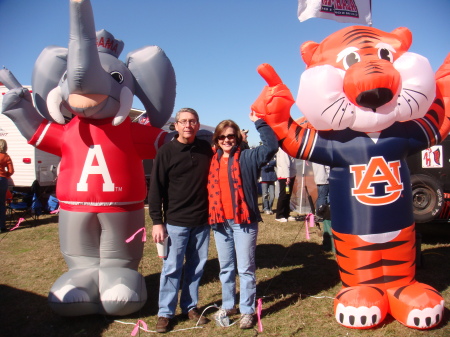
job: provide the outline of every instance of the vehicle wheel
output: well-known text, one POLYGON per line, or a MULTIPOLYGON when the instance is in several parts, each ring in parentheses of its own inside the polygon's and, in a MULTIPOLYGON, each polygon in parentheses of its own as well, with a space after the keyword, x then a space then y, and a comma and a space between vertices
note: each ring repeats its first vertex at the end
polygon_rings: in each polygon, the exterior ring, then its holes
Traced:
POLYGON ((411 175, 412 194, 413 200, 413 208, 414 218, 416 223, 422 223, 431 221, 438 217, 444 205, 444 198, 443 189, 440 183, 430 176, 418 174, 418 175, 411 175))

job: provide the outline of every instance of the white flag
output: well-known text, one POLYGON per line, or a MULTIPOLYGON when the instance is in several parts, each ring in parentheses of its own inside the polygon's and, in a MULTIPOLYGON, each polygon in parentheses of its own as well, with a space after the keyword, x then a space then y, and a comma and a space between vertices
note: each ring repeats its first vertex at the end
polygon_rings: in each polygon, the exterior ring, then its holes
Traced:
POLYGON ((345 23, 356 23, 372 25, 371 10, 371 0, 298 0, 298 17, 301 22, 314 17, 329 19, 345 23))

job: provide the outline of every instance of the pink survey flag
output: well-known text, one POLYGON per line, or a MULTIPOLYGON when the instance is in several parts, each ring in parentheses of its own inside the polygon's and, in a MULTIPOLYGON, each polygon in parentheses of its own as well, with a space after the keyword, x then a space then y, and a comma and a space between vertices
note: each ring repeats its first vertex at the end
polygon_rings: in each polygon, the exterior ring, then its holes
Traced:
POLYGON ((298 0, 298 17, 301 22, 314 17, 329 19, 344 23, 355 23, 372 25, 371 10, 371 0, 298 0))

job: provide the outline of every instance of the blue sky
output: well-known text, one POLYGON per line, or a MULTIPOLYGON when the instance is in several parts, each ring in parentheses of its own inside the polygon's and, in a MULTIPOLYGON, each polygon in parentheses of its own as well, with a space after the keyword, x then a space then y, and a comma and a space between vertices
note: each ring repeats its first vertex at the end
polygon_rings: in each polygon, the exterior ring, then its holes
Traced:
MULTIPOLYGON (((251 105, 262 89, 265 83, 255 70, 260 63, 271 63, 296 97, 300 76, 305 66, 299 55, 299 48, 302 43, 309 40, 319 42, 332 33, 351 24, 345 24, 323 19, 311 19, 301 23, 297 18, 297 0, 116 0, 92 0, 97 30, 104 28, 126 43, 120 59, 124 62, 128 52, 149 45, 158 45, 164 50, 172 62, 177 78, 177 96, 175 104, 175 111, 182 107, 192 107, 198 111, 202 123, 214 126, 223 119, 233 118, 242 128, 250 128, 249 139, 251 145, 257 145, 259 138, 248 117, 251 105)), ((9 68, 23 85, 31 84, 31 76, 34 63, 40 53, 46 46, 53 45, 67 47, 69 38, 68 0, 0 0, 0 65, 9 68)), ((411 50, 428 58, 436 71, 450 50, 450 0, 372 0, 372 19, 374 28, 390 31, 401 26, 409 28, 414 36, 411 50)), ((295 119, 302 115, 295 105, 290 112, 295 119)), ((136 101, 133 107, 142 108, 140 102, 136 101)))

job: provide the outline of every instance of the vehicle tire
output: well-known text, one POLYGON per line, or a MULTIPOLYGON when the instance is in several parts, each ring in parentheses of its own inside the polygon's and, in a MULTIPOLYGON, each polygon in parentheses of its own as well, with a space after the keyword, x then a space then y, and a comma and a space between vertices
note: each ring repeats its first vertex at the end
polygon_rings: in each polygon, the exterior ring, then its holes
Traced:
POLYGON ((436 180, 428 175, 419 174, 411 176, 412 193, 413 201, 413 207, 414 219, 416 223, 423 223, 431 221, 438 217, 444 205, 444 195, 442 185, 436 180))

